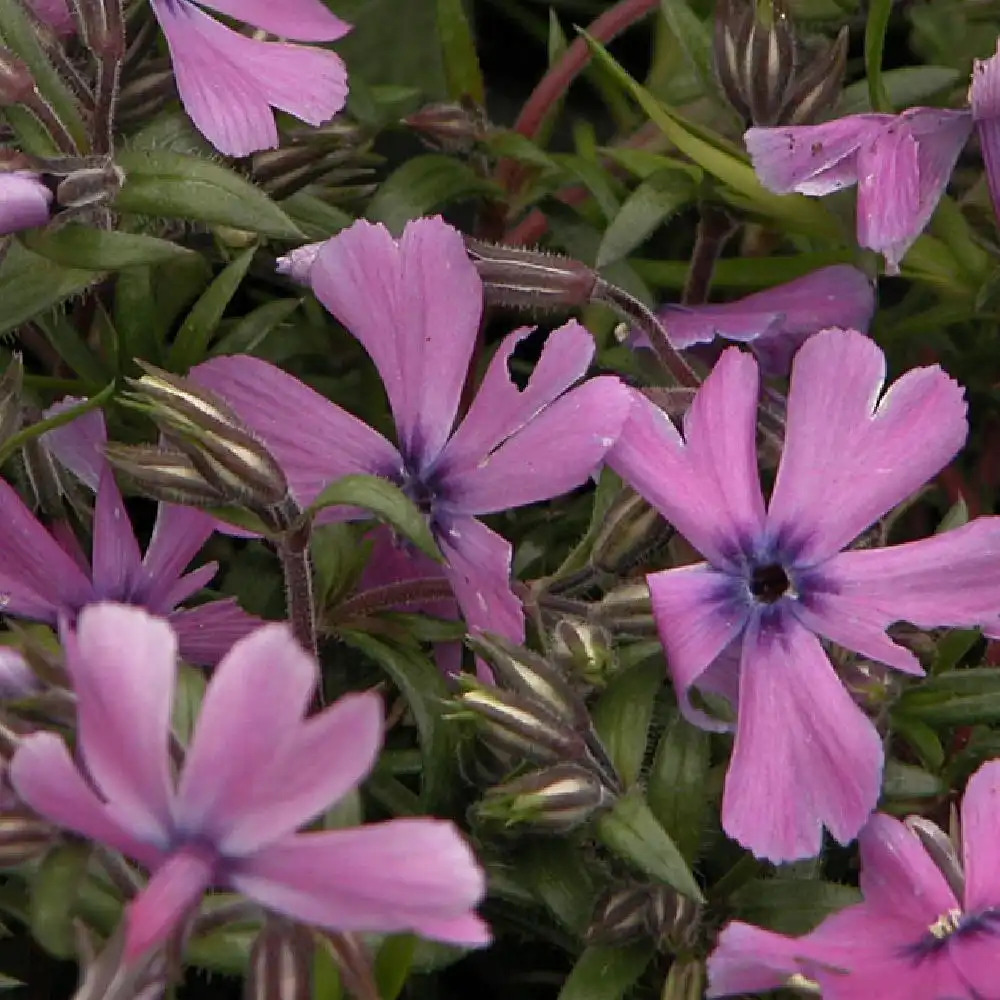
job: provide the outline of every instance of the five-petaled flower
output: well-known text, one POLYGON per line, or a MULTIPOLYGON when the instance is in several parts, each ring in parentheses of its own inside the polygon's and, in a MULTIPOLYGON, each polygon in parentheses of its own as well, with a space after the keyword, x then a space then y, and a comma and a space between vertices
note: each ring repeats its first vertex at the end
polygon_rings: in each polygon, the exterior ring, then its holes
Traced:
POLYGON ((709 998, 767 990, 812 981, 826 1000, 994 1000, 1000 996, 997 973, 1000 956, 1000 866, 997 862, 997 832, 1000 828, 1000 760, 984 764, 969 781, 962 804, 961 819, 963 865, 957 879, 947 878, 912 830, 895 818, 880 813, 872 817, 860 834, 862 901, 827 918, 813 931, 798 940, 739 922, 730 923, 722 932, 709 964, 709 998))
POLYGON ((708 562, 651 574, 648 578, 654 613, 682 710, 691 721, 710 729, 728 728, 691 702, 692 687, 727 697, 737 713, 736 737, 722 804, 723 829, 758 855, 778 861, 817 855, 824 825, 842 844, 854 839, 879 797, 883 752, 878 732, 842 686, 820 642, 821 637, 909 674, 923 673, 914 654, 887 638, 886 626, 903 619, 923 627, 996 622, 1000 609, 1000 518, 984 518, 931 538, 880 549, 841 551, 870 525, 926 482, 958 451, 967 434, 963 392, 938 366, 911 370, 882 394, 886 359, 875 343, 856 331, 827 330, 806 341, 792 364, 784 450, 769 504, 765 505, 758 476, 755 437, 759 374, 752 356, 728 348, 700 390, 685 419, 683 438, 663 412, 637 393, 632 414, 607 462, 698 549, 708 562))
MULTIPOLYGON (((518 329, 502 341, 464 418, 453 430, 483 308, 482 285, 458 232, 437 217, 409 222, 398 243, 383 226, 360 221, 322 246, 308 274, 318 298, 365 347, 382 377, 396 425, 398 446, 290 375, 261 360, 245 356, 216 358, 192 370, 190 378, 220 395, 259 437, 284 469, 292 492, 306 505, 331 481, 351 472, 381 476, 399 485, 425 513, 446 559, 445 570, 467 624, 520 642, 524 635, 523 610, 510 585, 511 545, 477 518, 555 496, 585 483, 616 439, 629 411, 630 394, 615 377, 601 376, 569 388, 585 375, 595 349, 591 334, 577 322, 569 322, 549 335, 528 384, 520 390, 510 378, 509 363, 516 346, 531 330, 518 329)), ((326 516, 351 516, 344 510, 326 516)))
POLYGON ((152 872, 149 883, 127 907, 126 956, 135 957, 162 943, 213 886, 229 888, 302 923, 343 931, 416 931, 428 937, 471 946, 486 944, 490 934, 473 910, 484 892, 484 879, 467 844, 450 823, 429 818, 399 819, 355 828, 303 833, 295 832, 358 785, 374 765, 382 742, 383 719, 380 699, 373 693, 348 695, 317 715, 305 716, 318 679, 318 665, 298 646, 286 624, 266 625, 235 644, 217 668, 208 687, 180 775, 173 781, 169 743, 177 645, 171 626, 138 608, 103 603, 83 610, 75 629, 64 632, 67 666, 77 698, 77 764, 55 733, 35 733, 23 739, 12 760, 9 777, 25 804, 54 823, 122 852, 152 872))
POLYGON ((10 485, 0 478, 0 593, 3 613, 56 625, 63 618, 70 621, 88 604, 110 600, 142 606, 152 613, 169 618, 179 638, 181 655, 191 663, 214 665, 236 640, 260 624, 260 620, 241 609, 234 598, 210 601, 186 610, 177 606, 207 585, 218 570, 213 561, 185 574, 184 569, 212 534, 216 522, 202 510, 160 503, 149 547, 143 557, 111 469, 100 451, 107 437, 102 413, 94 410, 42 437, 46 447, 96 493, 91 557, 89 564, 68 524, 56 523, 50 531, 37 520, 10 485))

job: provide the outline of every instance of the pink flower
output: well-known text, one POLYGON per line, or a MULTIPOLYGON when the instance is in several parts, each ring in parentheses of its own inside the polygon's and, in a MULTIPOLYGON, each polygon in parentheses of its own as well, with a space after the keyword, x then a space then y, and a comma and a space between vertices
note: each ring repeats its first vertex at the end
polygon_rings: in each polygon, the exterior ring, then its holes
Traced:
POLYGON ((681 707, 689 720, 709 730, 728 727, 691 704, 691 687, 727 697, 737 714, 735 744, 722 798, 722 822, 727 833, 759 855, 778 861, 818 854, 824 825, 841 844, 855 837, 879 797, 883 752, 879 735, 840 682, 819 640, 823 638, 909 674, 923 673, 915 656, 886 637, 887 625, 902 619, 923 627, 996 622, 1000 609, 1000 518, 984 518, 932 538, 885 548, 841 551, 877 519, 924 484, 960 449, 967 432, 962 389, 936 366, 910 371, 883 393, 885 358, 876 344, 855 331, 828 330, 809 338, 794 359, 789 391, 784 451, 769 505, 764 502, 757 470, 755 435, 759 376, 756 361, 734 348, 727 350, 698 393, 684 421, 683 438, 663 412, 637 393, 630 418, 607 462, 689 540, 708 561, 649 575, 653 609, 681 707))
MULTIPOLYGON (((360 221, 322 246, 308 275, 319 299, 365 347, 383 379, 396 426, 398 446, 282 370, 252 357, 222 357, 195 368, 190 377, 226 400, 278 459, 299 502, 308 505, 328 482, 353 472, 381 476, 399 485, 425 512, 447 562, 444 568, 467 624, 520 641, 524 635, 523 611, 510 586, 511 546, 477 517, 549 498, 581 485, 594 471, 617 436, 629 411, 630 395, 615 377, 598 377, 570 389, 586 372, 594 352, 593 337, 575 321, 551 333, 525 389, 514 386, 508 370, 512 353, 531 330, 521 329, 507 336, 495 354, 467 414, 454 429, 462 387, 466 379, 482 311, 482 286, 459 233, 437 218, 410 222, 398 243, 383 226, 360 221)), ((342 511, 328 513, 328 519, 350 515, 342 511)))
POLYGON ((986 60, 975 60, 969 97, 974 121, 976 125, 995 212, 1000 219, 1000 39, 997 40, 997 54, 986 60))
POLYGON ((43 436, 43 444, 96 493, 91 558, 89 564, 68 526, 60 523, 50 532, 37 520, 10 485, 0 479, 0 592, 4 614, 56 624, 64 617, 72 620, 86 605, 109 599, 137 605, 170 619, 178 635, 183 658, 197 664, 213 665, 238 640, 261 622, 241 609, 234 598, 211 601, 186 610, 177 606, 203 588, 216 575, 217 563, 208 563, 185 575, 184 569, 214 531, 214 520, 201 510, 160 503, 148 550, 142 555, 114 477, 101 451, 107 436, 102 413, 95 410, 43 436))
POLYGON ((857 242, 884 255, 888 274, 898 273, 900 261, 928 223, 973 126, 969 110, 913 108, 898 115, 858 114, 817 125, 748 129, 744 139, 761 183, 776 193, 796 192, 819 197, 858 183, 857 242))
POLYGON ((983 765, 968 783, 962 805, 962 851, 964 862, 964 886, 950 884, 917 837, 904 823, 884 814, 873 815, 860 834, 862 902, 833 915, 808 935, 795 940, 736 921, 723 930, 709 964, 709 998, 777 988, 796 975, 816 982, 825 1000, 990 1000, 999 996, 997 971, 1000 960, 1000 868, 997 835, 1000 824, 1000 760, 983 765))
MULTIPOLYGON (((230 156, 244 156, 256 150, 278 146, 278 135, 272 108, 280 109, 314 126, 330 120, 343 106, 347 96, 347 72, 342 60, 335 53, 318 47, 257 40, 231 30, 202 11, 192 0, 150 0, 169 47, 181 101, 196 126, 217 149, 230 156)), ((346 35, 351 27, 331 13, 320 0, 198 0, 204 6, 280 36, 299 41, 333 41, 346 35)))
POLYGON ((12 233, 46 224, 51 217, 52 193, 41 180, 38 174, 28 171, 0 172, 0 235, 12 233))
POLYGON ((873 284, 863 272, 847 264, 823 268, 790 281, 730 302, 695 306, 665 305, 656 312, 665 326, 672 344, 681 350, 712 343, 717 338, 746 343, 757 357, 765 374, 787 375, 794 354, 809 335, 828 327, 844 327, 866 332, 876 305, 873 284))
POLYGON ((126 910, 126 955, 133 958, 160 944, 197 905, 207 887, 227 887, 302 923, 338 930, 391 932, 414 930, 428 937, 471 946, 488 942, 488 931, 472 910, 484 892, 484 878, 466 844, 451 824, 433 819, 401 819, 357 828, 299 834, 294 832, 356 787, 373 768, 383 737, 380 699, 373 693, 348 695, 318 715, 304 716, 319 678, 316 663, 302 651, 285 625, 267 625, 237 643, 217 667, 207 690, 182 770, 174 782, 168 748, 177 643, 171 627, 135 608, 103 603, 86 609, 65 639, 67 662, 77 699, 79 766, 56 734, 38 733, 24 738, 11 763, 11 782, 23 801, 48 820, 124 853, 151 871, 150 881, 126 910))

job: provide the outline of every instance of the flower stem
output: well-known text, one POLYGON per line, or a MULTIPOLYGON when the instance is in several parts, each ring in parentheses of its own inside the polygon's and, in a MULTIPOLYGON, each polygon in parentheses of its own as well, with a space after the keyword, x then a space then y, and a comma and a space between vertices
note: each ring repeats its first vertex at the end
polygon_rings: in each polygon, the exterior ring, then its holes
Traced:
POLYGON ((716 263, 726 243, 735 230, 735 226, 730 216, 723 210, 707 204, 703 209, 697 227, 694 246, 687 276, 682 293, 681 302, 685 305, 700 305, 706 302, 716 263))
POLYGON ((318 655, 315 606, 311 566, 309 560, 308 546, 311 526, 308 520, 303 518, 298 504, 290 497, 286 497, 282 505, 275 513, 283 529, 275 535, 274 540, 285 583, 288 615, 294 636, 308 653, 314 657, 318 655))

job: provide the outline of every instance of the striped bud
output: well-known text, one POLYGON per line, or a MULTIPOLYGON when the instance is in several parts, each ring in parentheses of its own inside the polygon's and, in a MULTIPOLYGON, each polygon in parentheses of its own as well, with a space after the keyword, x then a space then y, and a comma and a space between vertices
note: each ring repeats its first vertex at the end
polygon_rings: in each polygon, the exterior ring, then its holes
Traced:
POLYGON ((36 818, 14 814, 2 814, 0 818, 0 868, 14 868, 45 855, 57 838, 57 831, 51 824, 36 818))
POLYGON ((590 558, 591 565, 598 571, 615 577, 626 576, 664 549, 674 533, 673 527, 635 491, 626 488, 621 491, 605 515, 602 526, 594 541, 590 558))
POLYGON ((244 1000, 308 1000, 312 995, 312 963, 313 939, 305 928, 284 920, 269 918, 255 939, 251 949, 248 974, 244 991, 244 1000))
POLYGON ((227 496, 209 483, 183 452, 154 446, 141 445, 135 446, 110 443, 105 446, 105 454, 111 464, 131 481, 142 494, 155 500, 199 507, 217 506, 227 502, 227 496))
POLYGON ((595 607, 593 612, 595 620, 615 635, 627 635, 637 637, 654 637, 658 634, 648 586, 645 582, 636 582, 617 587, 604 596, 595 607))
POLYGON ((661 1000, 701 1000, 705 994, 705 970, 703 960, 696 958, 688 957, 676 959, 671 965, 661 995, 661 1000))
POLYGON ((582 678, 586 683, 595 687, 603 687, 616 669, 617 662, 610 634, 605 628, 577 618, 565 618, 556 623, 552 637, 552 653, 555 660, 582 678))

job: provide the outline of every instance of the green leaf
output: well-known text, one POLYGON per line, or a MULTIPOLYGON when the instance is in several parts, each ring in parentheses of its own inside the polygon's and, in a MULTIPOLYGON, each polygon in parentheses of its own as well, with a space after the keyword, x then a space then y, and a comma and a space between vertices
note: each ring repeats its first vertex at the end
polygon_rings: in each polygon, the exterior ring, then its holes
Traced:
POLYGON ((209 355, 214 356, 247 353, 253 353, 265 338, 289 318, 302 303, 303 299, 275 299, 260 306, 242 318, 210 348, 209 355))
POLYGON ((210 160, 165 150, 151 151, 125 148, 116 155, 116 162, 126 171, 126 182, 116 199, 114 208, 123 212, 157 217, 189 219, 210 224, 224 225, 287 240, 302 241, 306 238, 284 211, 261 190, 229 168, 210 160))
POLYGON ((901 714, 893 715, 893 734, 907 741, 916 752, 925 766, 932 770, 939 770, 945 763, 945 752, 940 739, 932 728, 920 720, 901 714))
POLYGON ((74 223, 70 223, 57 229, 47 231, 38 229, 27 231, 20 236, 21 242, 33 252, 65 267, 96 271, 111 271, 134 266, 153 265, 179 257, 192 255, 192 251, 171 241, 144 235, 102 230, 74 223))
POLYGON ((485 102, 485 91, 472 31, 466 13, 463 0, 437 0, 437 21, 449 94, 455 100, 470 98, 481 107, 485 102))
POLYGON ((943 779, 917 766, 902 763, 893 759, 886 760, 882 792, 885 799, 899 799, 908 800, 924 798, 934 798, 945 793, 947 789, 943 779))
POLYGON ((440 563, 444 561, 425 516, 416 506, 397 486, 379 477, 358 474, 341 477, 326 487, 308 508, 308 513, 314 514, 330 506, 356 506, 366 509, 404 536, 426 554, 440 563))
MULTIPOLYGON (((926 103, 930 97, 950 88, 960 80, 961 74, 955 68, 943 66, 916 66, 898 68, 882 73, 881 80, 892 107, 910 107, 926 103)), ((869 96, 867 80, 860 80, 844 89, 838 109, 839 115, 846 115, 870 112, 872 108, 869 96)))
POLYGON ((411 934, 398 934, 387 937, 379 948, 374 963, 374 974, 379 993, 380 1000, 396 1000, 405 985, 411 969, 416 946, 416 937, 411 934))
POLYGON ((562 840, 539 840, 530 844, 518 860, 517 871, 522 876, 536 898, 542 901, 557 920, 575 934, 582 935, 590 920, 597 893, 593 878, 585 863, 581 853, 562 840))
POLYGON ((658 657, 637 665, 615 677, 592 710, 592 718, 598 734, 626 787, 632 786, 638 779, 647 746, 649 729, 656 694, 664 684, 663 664, 658 657))
POLYGON ((182 745, 186 746, 190 741, 207 687, 206 673, 203 669, 185 664, 181 664, 177 677, 174 694, 172 713, 172 728, 182 745))
POLYGON ((680 44, 680 48, 700 83, 705 96, 713 97, 719 95, 720 89, 715 75, 711 33, 704 23, 698 17, 684 0, 660 0, 660 7, 668 25, 680 44))
POLYGON ((199 298, 188 314, 178 332, 169 354, 168 369, 182 373, 204 359, 211 339, 225 311, 243 280, 256 252, 256 246, 246 250, 224 268, 199 298))
POLYGON ((938 641, 933 662, 930 671, 932 675, 939 675, 954 670, 962 660, 983 637, 978 629, 954 629, 945 633, 938 641))
POLYGON ((675 711, 660 739, 647 782, 647 800, 653 814, 674 841, 687 862, 692 865, 697 857, 708 808, 708 788, 707 779, 710 763, 710 742, 708 733, 688 723, 679 712, 675 711))
POLYGON ((1000 722, 1000 670, 993 668, 973 668, 944 673, 929 678, 919 686, 904 692, 893 710, 893 716, 903 715, 918 719, 934 727, 1000 722))
POLYGON ((83 291, 101 280, 101 274, 92 271, 65 267, 29 251, 18 242, 13 242, 0 267, 0 334, 5 333, 43 314, 64 300, 83 291))
POLYGON ((763 187, 745 158, 717 136, 687 120, 671 107, 659 101, 620 66, 601 45, 584 33, 591 50, 597 59, 609 67, 650 118, 680 151, 688 156, 699 166, 726 185, 720 192, 721 196, 739 207, 743 207, 780 221, 795 231, 841 239, 841 225, 822 205, 801 195, 776 195, 763 187))
POLYGON ((697 193, 697 186, 686 172, 667 169, 653 174, 633 191, 604 233, 596 259, 596 267, 601 268, 628 255, 680 209, 694 200, 697 193))
POLYGON ((330 945, 322 935, 317 935, 317 945, 314 949, 313 958, 313 976, 311 1000, 340 1000, 344 997, 339 965, 330 945))
POLYGON ((613 810, 600 816, 596 823, 597 834, 606 847, 644 873, 669 885, 678 891, 699 902, 703 901, 701 890, 676 845, 656 819, 636 787, 619 800, 613 810))
POLYGON ((440 670, 427 657, 416 651, 402 648, 362 632, 346 630, 340 635, 344 642, 367 655, 387 672, 406 700, 417 726, 424 763, 422 778, 421 802, 425 810, 432 811, 451 796, 455 783, 456 757, 452 732, 443 715, 450 693, 440 670))
POLYGON ((32 935, 39 944, 55 956, 65 959, 75 955, 75 942, 73 920, 81 884, 85 877, 90 851, 89 846, 82 844, 65 844, 52 849, 40 864, 32 880, 29 919, 32 935))
POLYGON ((626 995, 644 972, 653 956, 653 949, 650 944, 643 943, 623 946, 592 946, 585 949, 571 971, 558 995, 558 1000, 618 1000, 626 995))
POLYGON ((392 232, 400 232, 407 221, 423 216, 442 206, 476 196, 499 193, 499 188, 492 182, 483 178, 463 162, 442 154, 426 154, 407 160, 384 181, 368 205, 366 216, 370 220, 383 222, 392 232))
POLYGON ((893 108, 882 81, 882 63, 886 32, 892 8, 892 0, 870 0, 865 36, 864 52, 866 73, 870 106, 874 112, 892 112, 893 108))
POLYGON ((810 931, 827 916, 860 901, 860 891, 850 886, 811 879, 780 878, 756 879, 746 884, 729 897, 733 915, 744 921, 786 934, 801 934, 810 931))

